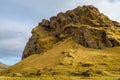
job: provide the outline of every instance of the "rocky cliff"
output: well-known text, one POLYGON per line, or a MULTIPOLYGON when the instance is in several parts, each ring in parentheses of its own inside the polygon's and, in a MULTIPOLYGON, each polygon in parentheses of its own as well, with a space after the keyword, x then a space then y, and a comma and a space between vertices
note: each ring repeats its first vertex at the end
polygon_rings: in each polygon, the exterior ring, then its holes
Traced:
POLYGON ((28 42, 27 43, 24 50, 22 58, 23 59, 33 54, 40 54, 50 49, 56 44, 61 41, 70 37, 77 43, 83 46, 88 48, 103 49, 109 47, 120 46, 120 23, 111 20, 106 16, 102 13, 100 13, 98 9, 91 5, 87 5, 89 6, 83 6, 81 7, 79 6, 73 10, 69 10, 64 13, 62 12, 58 14, 57 15, 50 18, 50 20, 43 19, 42 22, 39 23, 37 27, 35 27, 32 31, 32 35, 28 42))

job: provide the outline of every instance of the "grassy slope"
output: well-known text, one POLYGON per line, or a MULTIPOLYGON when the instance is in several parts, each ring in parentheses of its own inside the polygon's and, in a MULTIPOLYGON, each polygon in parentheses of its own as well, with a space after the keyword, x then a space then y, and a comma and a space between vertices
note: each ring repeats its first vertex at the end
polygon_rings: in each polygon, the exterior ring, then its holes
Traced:
MULTIPOLYGON (((61 54, 62 51, 68 48, 72 48, 72 44, 70 43, 74 43, 70 41, 68 42, 67 43, 68 40, 65 41, 65 42, 61 42, 57 44, 52 48, 54 49, 49 50, 42 55, 38 55, 36 54, 31 56, 27 58, 15 65, 9 68, 9 69, 11 73, 20 72, 21 73, 22 71, 22 73, 27 72, 30 73, 28 72, 33 72, 39 69, 48 67, 52 67, 60 63, 60 59, 63 58, 64 55, 61 54)), ((0 74, 3 74, 7 72, 9 70, 6 70, 1 73, 0 74)))
POLYGON ((0 80, 119 80, 120 78, 120 77, 108 77, 104 76, 100 77, 80 77, 66 76, 49 76, 45 77, 47 76, 43 76, 41 77, 6 77, 8 78, 4 77, 0 77, 0 80))
POLYGON ((0 68, 4 68, 2 69, 7 68, 10 66, 4 64, 0 62, 0 68))
POLYGON ((9 67, 9 66, 4 64, 0 62, 0 71, 1 71, 9 67))
MULTIPOLYGON (((67 75, 67 73, 68 71, 74 74, 70 76, 75 76, 77 71, 78 72, 82 73, 80 72, 87 70, 89 68, 95 69, 93 70, 96 71, 101 71, 105 73, 105 75, 103 75, 103 77, 106 76, 117 78, 119 77, 120 71, 118 69, 120 66, 120 47, 108 48, 109 49, 100 50, 85 48, 77 44, 70 39, 67 39, 66 41, 60 42, 54 46, 51 50, 49 50, 43 54, 39 55, 33 55, 25 59, 19 63, 0 73, 0 75, 3 75, 7 73, 9 74, 18 73, 27 74, 32 73, 36 73, 37 70, 45 68, 52 68, 54 72, 58 72, 63 75, 67 75), (66 52, 64 51, 71 53, 70 56, 66 55, 67 54, 62 54, 62 52, 66 52), (82 66, 86 64, 92 64, 92 66, 86 66, 88 67, 82 66), (72 61, 72 65, 70 65, 70 61, 72 61), (60 65, 61 62, 63 62, 63 65, 60 65), (72 57, 72 58, 70 57, 71 55, 72 57)), ((52 72, 46 72, 44 75, 52 74, 52 72)), ((97 77, 97 74, 93 75, 97 77)), ((77 80, 76 78, 75 80, 77 80)))

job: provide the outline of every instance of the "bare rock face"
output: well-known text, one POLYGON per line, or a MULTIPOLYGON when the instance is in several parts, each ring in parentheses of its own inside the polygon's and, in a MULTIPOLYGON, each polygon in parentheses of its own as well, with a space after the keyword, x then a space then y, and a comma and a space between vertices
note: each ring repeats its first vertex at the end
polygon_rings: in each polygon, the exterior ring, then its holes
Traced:
POLYGON ((85 47, 99 49, 103 49, 109 47, 120 46, 120 23, 111 20, 106 16, 104 14, 100 13, 98 9, 91 5, 87 5, 89 6, 83 6, 81 7, 79 6, 73 10, 69 10, 64 13, 60 12, 62 13, 57 14, 57 16, 54 16, 50 18, 50 20, 43 19, 42 22, 40 22, 38 26, 32 30, 32 35, 27 44, 23 53, 22 59, 23 59, 33 54, 40 54, 50 49, 57 43, 60 41, 69 37, 72 37, 73 40, 79 44, 84 46, 85 47))
POLYGON ((67 26, 64 31, 64 33, 68 35, 68 36, 72 36, 73 40, 78 43, 84 46, 85 47, 99 49, 103 49, 107 47, 111 47, 118 46, 120 45, 120 40, 119 42, 120 35, 113 33, 109 32, 109 30, 107 30, 111 28, 104 28, 105 27, 99 28, 95 28, 91 26, 85 25, 69 25, 71 26, 67 26), (117 36, 115 39, 115 35, 117 36))
POLYGON ((39 54, 46 51, 51 48, 52 48, 52 47, 56 42, 56 38, 54 36, 50 36, 50 33, 45 29, 47 28, 42 27, 42 28, 41 30, 41 26, 39 26, 35 28, 32 30, 32 35, 27 44, 25 47, 25 50, 24 50, 22 58, 24 58, 30 56, 32 54, 39 54))

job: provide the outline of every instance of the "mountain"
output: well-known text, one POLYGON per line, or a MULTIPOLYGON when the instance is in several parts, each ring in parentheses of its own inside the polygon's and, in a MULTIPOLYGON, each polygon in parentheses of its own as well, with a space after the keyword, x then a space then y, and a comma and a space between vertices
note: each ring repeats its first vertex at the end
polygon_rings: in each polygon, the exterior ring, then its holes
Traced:
POLYGON ((119 70, 120 61, 119 63, 120 55, 120 27, 120 23, 113 21, 106 16, 102 13, 100 13, 98 9, 91 5, 87 5, 89 6, 81 6, 83 7, 78 6, 78 7, 72 10, 69 10, 63 13, 63 12, 60 13, 55 16, 51 17, 50 20, 43 19, 42 22, 39 23, 37 27, 35 27, 32 31, 32 35, 26 45, 23 53, 21 62, 20 62, 1 72, 0 75, 4 75, 11 76, 12 74, 19 73, 23 75, 24 76, 29 76, 42 75, 46 76, 51 75, 58 75, 81 76, 111 76, 109 75, 115 76, 120 74, 120 68, 119 70))
POLYGON ((8 68, 9 66, 0 62, 0 71, 1 71, 8 68))
POLYGON ((111 20, 106 16, 98 11, 98 9, 91 5, 87 6, 79 7, 81 6, 79 6, 73 10, 69 10, 64 13, 60 12, 62 13, 57 14, 57 16, 54 16, 49 19, 51 20, 47 20, 43 19, 42 22, 38 23, 40 24, 32 30, 32 35, 27 44, 23 53, 22 59, 23 57, 23 59, 33 54, 40 54, 50 49, 57 43, 69 37, 72 37, 73 40, 79 44, 85 47, 99 49, 103 49, 109 47, 119 46, 120 44, 120 23, 111 20))

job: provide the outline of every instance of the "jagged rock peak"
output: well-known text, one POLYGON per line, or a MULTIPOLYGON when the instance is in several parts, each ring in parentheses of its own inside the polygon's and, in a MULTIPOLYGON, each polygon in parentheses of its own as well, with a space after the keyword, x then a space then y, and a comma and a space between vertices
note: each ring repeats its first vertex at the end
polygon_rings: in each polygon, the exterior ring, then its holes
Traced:
POLYGON ((75 9, 66 11, 65 13, 61 12, 55 16, 51 17, 50 20, 43 19, 42 22, 38 23, 40 24, 32 30, 32 35, 27 44, 23 53, 22 59, 23 59, 33 54, 40 54, 50 49, 57 43, 69 37, 70 37, 76 42, 81 45, 85 47, 99 49, 103 49, 109 47, 120 46, 120 23, 111 20, 106 16, 102 13, 100 13, 98 9, 91 5, 87 5, 89 6, 79 6, 76 8, 75 9))

